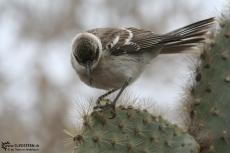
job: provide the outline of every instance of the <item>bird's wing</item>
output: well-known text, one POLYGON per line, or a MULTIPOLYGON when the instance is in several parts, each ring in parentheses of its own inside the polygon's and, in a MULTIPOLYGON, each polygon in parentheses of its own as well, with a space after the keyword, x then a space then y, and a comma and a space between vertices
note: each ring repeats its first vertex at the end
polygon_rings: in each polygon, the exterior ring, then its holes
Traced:
POLYGON ((161 35, 154 33, 151 31, 140 29, 134 28, 132 27, 119 29, 117 28, 102 28, 94 29, 87 32, 92 33, 98 37, 102 43, 103 49, 108 50, 110 54, 114 55, 129 54, 133 54, 151 50, 152 52, 154 48, 162 48, 161 53, 178 53, 195 46, 199 43, 206 41, 206 35, 209 30, 213 25, 215 21, 214 17, 209 19, 203 20, 189 25, 165 34, 161 35))
POLYGON ((118 55, 125 54, 130 53, 128 54, 134 53, 138 53, 147 48, 153 47, 157 44, 162 40, 162 36, 156 34, 150 31, 134 28, 129 27, 131 28, 124 28, 120 29, 116 28, 100 28, 94 29, 87 31, 97 36, 101 41, 103 48, 103 49, 107 50, 113 55, 118 55))

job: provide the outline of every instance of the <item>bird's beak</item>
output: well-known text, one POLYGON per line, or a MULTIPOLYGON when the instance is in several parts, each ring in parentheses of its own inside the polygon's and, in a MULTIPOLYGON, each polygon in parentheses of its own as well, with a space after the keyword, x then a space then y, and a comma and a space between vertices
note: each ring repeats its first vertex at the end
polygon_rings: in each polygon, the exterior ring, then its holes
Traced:
POLYGON ((91 62, 88 62, 86 65, 86 73, 89 80, 90 86, 92 84, 91 73, 91 62))

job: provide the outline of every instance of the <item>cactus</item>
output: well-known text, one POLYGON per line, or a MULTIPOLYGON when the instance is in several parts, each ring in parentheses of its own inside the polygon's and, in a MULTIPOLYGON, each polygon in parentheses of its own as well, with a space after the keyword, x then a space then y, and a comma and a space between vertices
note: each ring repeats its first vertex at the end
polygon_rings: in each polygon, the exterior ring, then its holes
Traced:
POLYGON ((162 153, 199 153, 199 146, 195 140, 188 134, 184 132, 174 125, 172 125, 160 117, 156 117, 150 114, 146 110, 142 111, 131 107, 126 108, 121 106, 116 108, 116 118, 110 119, 111 114, 109 110, 105 111, 100 111, 94 112, 90 115, 84 117, 84 129, 82 133, 74 137, 77 147, 76 153, 162 153))
POLYGON ((201 153, 230 153, 230 17, 224 17, 221 22, 220 26, 221 26, 220 30, 214 40, 202 55, 201 58, 202 58, 201 71, 197 73, 196 80, 199 83, 193 88, 192 93, 194 97, 194 103, 191 114, 192 120, 192 124, 190 128, 191 133, 199 143, 201 148, 201 153))

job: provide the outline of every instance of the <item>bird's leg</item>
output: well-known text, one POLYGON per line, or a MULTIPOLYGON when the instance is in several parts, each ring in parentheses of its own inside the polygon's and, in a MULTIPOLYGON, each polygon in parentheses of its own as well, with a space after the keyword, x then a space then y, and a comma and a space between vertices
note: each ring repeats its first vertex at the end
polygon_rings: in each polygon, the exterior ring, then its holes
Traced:
POLYGON ((97 105, 100 105, 100 100, 101 102, 104 98, 118 90, 119 89, 112 89, 110 90, 104 94, 99 97, 98 98, 96 102, 97 105))
POLYGON ((105 101, 108 99, 104 99, 105 97, 109 95, 118 90, 119 89, 113 89, 104 94, 98 98, 96 103, 97 105, 97 106, 93 108, 95 109, 99 108, 101 109, 105 109, 109 107, 111 107, 115 109, 115 106, 118 99, 121 95, 125 88, 128 86, 131 79, 130 77, 128 80, 126 80, 120 89, 119 93, 118 93, 112 103, 108 103, 103 105, 100 104, 100 101, 106 100, 105 101))
MULTIPOLYGON (((109 108, 111 109, 112 107, 112 113, 111 111, 112 116, 109 118, 112 119, 116 117, 115 106, 118 99, 121 95, 125 89, 129 84, 131 80, 131 78, 127 79, 129 80, 126 80, 120 89, 119 93, 118 93, 112 103, 104 104, 106 105, 96 106, 95 105, 94 110, 99 109, 100 109, 104 110, 109 108)), ((110 91, 103 95, 98 98, 99 102, 101 102, 99 101, 103 99, 103 98, 116 91, 118 89, 114 89, 110 91)))
POLYGON ((121 88, 119 92, 116 96, 112 103, 112 104, 115 110, 115 106, 118 99, 121 95, 125 89, 129 84, 131 80, 131 78, 129 78, 129 79, 125 81, 121 88))

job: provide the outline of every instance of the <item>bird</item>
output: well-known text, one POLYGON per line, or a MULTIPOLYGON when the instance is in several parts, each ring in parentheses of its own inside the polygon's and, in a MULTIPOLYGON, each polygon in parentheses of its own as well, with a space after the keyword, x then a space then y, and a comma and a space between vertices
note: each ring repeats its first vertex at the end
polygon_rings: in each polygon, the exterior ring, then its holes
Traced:
MULTIPOLYGON (((208 37, 207 36, 215 22, 215 18, 211 17, 188 25, 164 34, 158 34, 148 30, 132 27, 127 27, 117 28, 111 27, 95 28, 79 33, 73 38, 72 43, 71 62, 72 66, 78 75, 81 81, 90 86, 96 88, 109 91, 98 98, 97 102, 114 92, 120 90, 114 100, 107 106, 111 106, 114 108, 118 99, 126 87, 134 82, 144 70, 146 65, 150 63, 154 58, 160 54, 171 54, 188 52, 206 41, 208 37)), ((99 108, 108 107, 106 106, 99 106, 99 108)))

